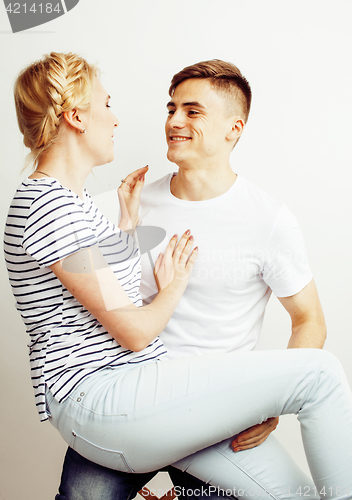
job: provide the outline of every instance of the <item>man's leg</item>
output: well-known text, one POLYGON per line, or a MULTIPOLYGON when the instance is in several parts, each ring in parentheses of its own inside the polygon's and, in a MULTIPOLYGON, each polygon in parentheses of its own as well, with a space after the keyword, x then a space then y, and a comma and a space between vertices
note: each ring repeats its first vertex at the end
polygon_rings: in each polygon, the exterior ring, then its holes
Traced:
POLYGON ((170 465, 167 470, 175 487, 175 492, 179 500, 197 500, 201 499, 208 500, 225 500, 224 497, 228 498, 228 500, 235 500, 232 496, 225 495, 220 489, 209 484, 207 484, 193 476, 170 465))
MULTIPOLYGON (((157 471, 143 474, 124 473, 101 466, 90 461, 80 455, 69 447, 67 450, 64 461, 59 492, 56 496, 56 500, 132 500, 137 494, 157 473, 157 471)), ((179 494, 179 498, 190 500, 201 500, 203 496, 207 500, 221 500, 216 493, 212 490, 210 486, 195 478, 186 473, 169 466, 168 471, 176 487, 179 494), (198 491, 202 493, 199 496, 198 491)))
POLYGON ((94 463, 83 457, 69 447, 66 453, 64 462, 59 491, 55 498, 57 500, 130 500, 134 498, 139 490, 155 476, 158 471, 154 472, 139 474, 132 474, 121 472, 103 467, 94 463))

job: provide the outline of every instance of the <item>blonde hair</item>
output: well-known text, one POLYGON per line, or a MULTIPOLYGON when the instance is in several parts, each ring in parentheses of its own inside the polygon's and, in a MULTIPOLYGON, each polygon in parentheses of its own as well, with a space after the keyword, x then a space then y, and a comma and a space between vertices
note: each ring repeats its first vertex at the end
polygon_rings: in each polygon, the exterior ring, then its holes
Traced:
POLYGON ((60 123, 62 119, 62 113, 77 108, 86 109, 90 106, 94 82, 94 78, 97 74, 97 68, 89 64, 81 57, 72 53, 65 54, 52 52, 23 70, 17 78, 14 87, 14 94, 17 117, 19 128, 23 136, 24 145, 30 149, 24 169, 32 164, 35 169, 38 162, 51 148, 58 136, 60 123))

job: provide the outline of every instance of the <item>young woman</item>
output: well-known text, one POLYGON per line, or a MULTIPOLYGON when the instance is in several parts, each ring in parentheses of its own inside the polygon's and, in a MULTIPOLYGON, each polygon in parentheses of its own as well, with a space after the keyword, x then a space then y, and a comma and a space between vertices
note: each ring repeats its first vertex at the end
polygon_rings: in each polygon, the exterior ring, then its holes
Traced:
MULTIPOLYGON (((307 456, 318 493, 325 488, 327 498, 352 498, 352 400, 349 387, 338 361, 328 353, 312 349, 240 353, 162 362, 165 350, 159 336, 185 290, 197 253, 189 230, 177 241, 176 234, 156 263, 155 274, 160 292, 150 305, 143 307, 139 293, 140 274, 138 248, 131 233, 138 221, 139 197, 147 167, 130 174, 120 185, 121 223, 117 228, 101 215, 82 185, 93 167, 113 160, 113 137, 118 121, 109 108, 109 97, 99 81, 96 69, 76 55, 53 53, 22 71, 15 84, 15 100, 19 126, 36 169, 18 188, 10 208, 5 233, 5 255, 13 292, 31 340, 29 345, 32 378, 37 407, 42 420, 49 419, 72 448, 91 460, 105 466, 127 472, 150 471, 180 460, 271 417, 289 413, 298 414, 307 456)), ((199 477, 207 481, 212 465, 202 454, 197 463, 197 454, 185 462, 197 464, 199 477)), ((218 486, 229 488, 230 477, 218 486)))

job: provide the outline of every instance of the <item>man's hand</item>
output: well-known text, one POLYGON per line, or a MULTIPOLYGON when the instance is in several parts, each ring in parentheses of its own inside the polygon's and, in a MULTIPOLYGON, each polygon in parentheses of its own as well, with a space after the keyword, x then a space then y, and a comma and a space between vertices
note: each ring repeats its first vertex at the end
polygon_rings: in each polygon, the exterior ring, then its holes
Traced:
POLYGON ((275 430, 277 426, 279 421, 279 417, 268 418, 265 422, 254 426, 244 431, 237 435, 236 439, 232 442, 231 446, 235 452, 253 448, 263 443, 271 433, 275 430))

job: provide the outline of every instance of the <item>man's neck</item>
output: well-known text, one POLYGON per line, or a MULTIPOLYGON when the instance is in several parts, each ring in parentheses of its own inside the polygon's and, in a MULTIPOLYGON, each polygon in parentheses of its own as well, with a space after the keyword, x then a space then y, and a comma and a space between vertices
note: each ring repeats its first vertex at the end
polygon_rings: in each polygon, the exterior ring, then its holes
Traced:
POLYGON ((177 175, 172 178, 170 189, 172 194, 179 199, 193 201, 199 201, 211 199, 220 196, 230 189, 236 180, 237 176, 232 170, 230 166, 229 166, 224 169, 214 170, 198 170, 180 168, 177 175))

